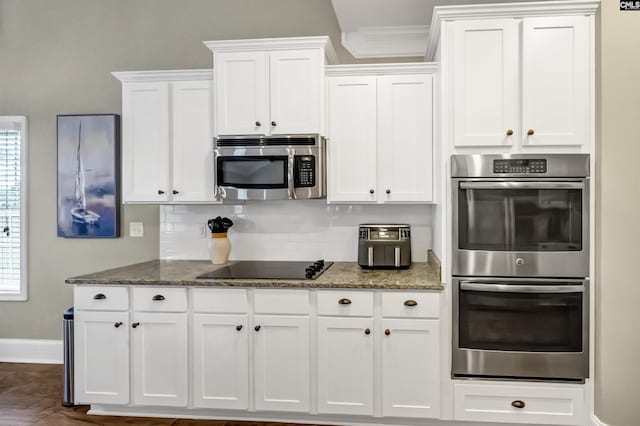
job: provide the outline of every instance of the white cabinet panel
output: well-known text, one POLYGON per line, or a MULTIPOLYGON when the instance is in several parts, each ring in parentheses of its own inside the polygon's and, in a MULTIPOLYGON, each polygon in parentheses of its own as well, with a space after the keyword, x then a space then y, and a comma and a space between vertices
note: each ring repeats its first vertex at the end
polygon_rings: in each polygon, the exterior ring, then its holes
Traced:
POLYGON ((173 406, 182 407, 186 406, 188 401, 188 338, 187 313, 147 313, 133 312, 131 330, 132 354, 133 404, 140 405, 173 406))
POLYGON ((305 316, 284 316, 254 315, 254 329, 250 332, 254 333, 254 374, 255 409, 260 410, 307 412, 310 408, 310 359, 309 318, 305 316))
POLYGON ((523 70, 523 95, 522 118, 523 143, 530 146, 539 145, 581 145, 586 143, 589 119, 590 104, 589 75, 589 18, 581 16, 549 17, 527 18, 523 19, 523 48, 522 52, 523 70), (529 136, 528 131, 533 129, 533 134, 529 136))
POLYGON ((248 324, 247 315, 218 315, 194 314, 192 323, 193 337, 192 349, 193 369, 193 403, 195 407, 227 409, 248 409, 248 369, 249 365, 248 340, 248 324))
POLYGON ((214 56, 214 67, 216 71, 215 96, 215 103, 216 131, 218 135, 234 135, 269 134, 270 121, 268 115, 269 89, 266 52, 216 52, 214 56))
POLYGON ((215 201, 214 168, 213 154, 211 105, 212 101, 210 80, 197 80, 193 81, 181 81, 172 83, 172 115, 173 119, 172 134, 172 200, 176 202, 184 201, 195 202, 215 201))
POLYGON ((382 370, 383 374, 382 385, 383 416, 438 418, 440 409, 440 363, 439 320, 393 319, 384 319, 382 323, 384 330, 382 346, 382 370))
POLYGON ((74 305, 76 310, 122 311, 129 310, 129 289, 125 286, 113 286, 95 285, 91 286, 81 285, 76 285, 74 288, 74 305))
POLYGON ((270 93, 270 134, 320 133, 320 112, 324 78, 322 52, 316 48, 308 50, 290 50, 274 51, 269 53, 270 93))
POLYGON ((454 45, 452 71, 453 77, 453 141, 455 146, 509 146, 518 138, 519 86, 518 76, 519 66, 519 22, 514 19, 492 19, 488 20, 463 20, 453 23, 453 41, 454 45), (513 136, 506 135, 509 130, 513 130, 513 136))
POLYGON ((76 311, 74 325, 75 348, 74 352, 75 364, 75 403, 88 403, 123 404, 129 403, 129 312, 76 311))
POLYGON ((169 84, 165 82, 137 82, 125 84, 123 88, 123 128, 124 140, 122 153, 123 157, 122 183, 123 187, 123 202, 161 202, 168 201, 170 196, 169 153, 169 123, 170 119, 169 104, 169 84))
POLYGON ((373 414, 374 380, 374 351, 373 318, 330 318, 320 317, 318 321, 318 356, 317 361, 318 367, 317 382, 318 412, 323 413, 369 415, 373 414))
POLYGON ((583 425, 585 420, 584 389, 580 386, 556 386, 544 384, 523 386, 515 384, 502 383, 496 384, 483 384, 455 383, 454 388, 454 420, 519 423, 554 425, 583 425), (514 407, 516 400, 521 407, 514 407))
POLYGON ((378 87, 377 108, 379 167, 379 182, 378 187, 380 191, 378 198, 386 202, 427 202, 432 200, 432 166, 433 162, 432 147, 432 98, 433 75, 414 75, 380 76, 377 81, 378 87))
POLYGON ((329 119, 330 125, 328 147, 328 201, 333 202, 375 202, 377 198, 377 165, 376 142, 377 135, 376 116, 376 77, 368 76, 357 76, 353 77, 333 77, 329 79, 329 119))

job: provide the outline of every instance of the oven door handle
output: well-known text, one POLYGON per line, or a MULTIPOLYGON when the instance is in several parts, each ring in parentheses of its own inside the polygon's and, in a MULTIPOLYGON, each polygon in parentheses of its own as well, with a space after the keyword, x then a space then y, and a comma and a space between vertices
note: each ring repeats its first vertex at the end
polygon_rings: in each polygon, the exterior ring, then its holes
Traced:
POLYGON ((474 283, 472 282, 460 282, 460 290, 482 291, 487 292, 522 293, 581 293, 585 291, 583 285, 522 285, 500 284, 474 283))
POLYGON ((530 182, 506 182, 502 181, 498 182, 482 181, 465 181, 460 183, 460 188, 463 189, 584 189, 585 186, 583 181, 575 182, 540 181, 530 182))
POLYGON ((295 149, 291 148, 288 148, 288 195, 289 199, 296 199, 295 187, 294 184, 295 162, 295 149))

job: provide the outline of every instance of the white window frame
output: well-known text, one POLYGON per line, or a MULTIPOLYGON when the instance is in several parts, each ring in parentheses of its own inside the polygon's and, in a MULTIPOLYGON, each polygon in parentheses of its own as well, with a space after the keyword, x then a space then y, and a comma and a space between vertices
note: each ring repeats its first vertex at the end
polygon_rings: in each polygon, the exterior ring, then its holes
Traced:
POLYGON ((0 291, 0 301, 28 301, 28 251, 27 247, 28 239, 27 203, 28 197, 28 170, 27 172, 28 135, 27 116, 0 116, 0 129, 6 128, 13 129, 19 128, 21 135, 21 149, 20 151, 21 161, 20 214, 20 270, 20 292, 14 292, 0 291))

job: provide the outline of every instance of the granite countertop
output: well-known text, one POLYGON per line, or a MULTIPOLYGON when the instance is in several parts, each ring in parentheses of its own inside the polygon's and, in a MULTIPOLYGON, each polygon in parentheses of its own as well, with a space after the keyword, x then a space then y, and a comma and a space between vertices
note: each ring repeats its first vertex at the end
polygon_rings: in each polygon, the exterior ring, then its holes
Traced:
POLYGON ((67 279, 66 284, 143 285, 201 286, 283 288, 333 288, 411 290, 442 290, 443 286, 440 280, 439 261, 431 254, 428 262, 415 262, 408 269, 398 270, 367 270, 360 268, 356 262, 334 262, 332 266, 315 280, 261 279, 198 279, 197 276, 224 266, 225 265, 212 265, 208 260, 154 260, 67 279))

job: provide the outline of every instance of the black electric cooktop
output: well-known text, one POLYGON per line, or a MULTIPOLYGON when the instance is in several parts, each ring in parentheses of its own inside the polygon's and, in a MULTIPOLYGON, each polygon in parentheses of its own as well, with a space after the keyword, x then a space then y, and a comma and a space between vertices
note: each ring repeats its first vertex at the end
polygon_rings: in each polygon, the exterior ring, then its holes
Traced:
POLYGON ((330 267, 334 263, 321 260, 315 261, 240 261, 234 262, 224 267, 204 274, 196 277, 200 279, 293 279, 297 280, 302 279, 315 279, 330 267))

